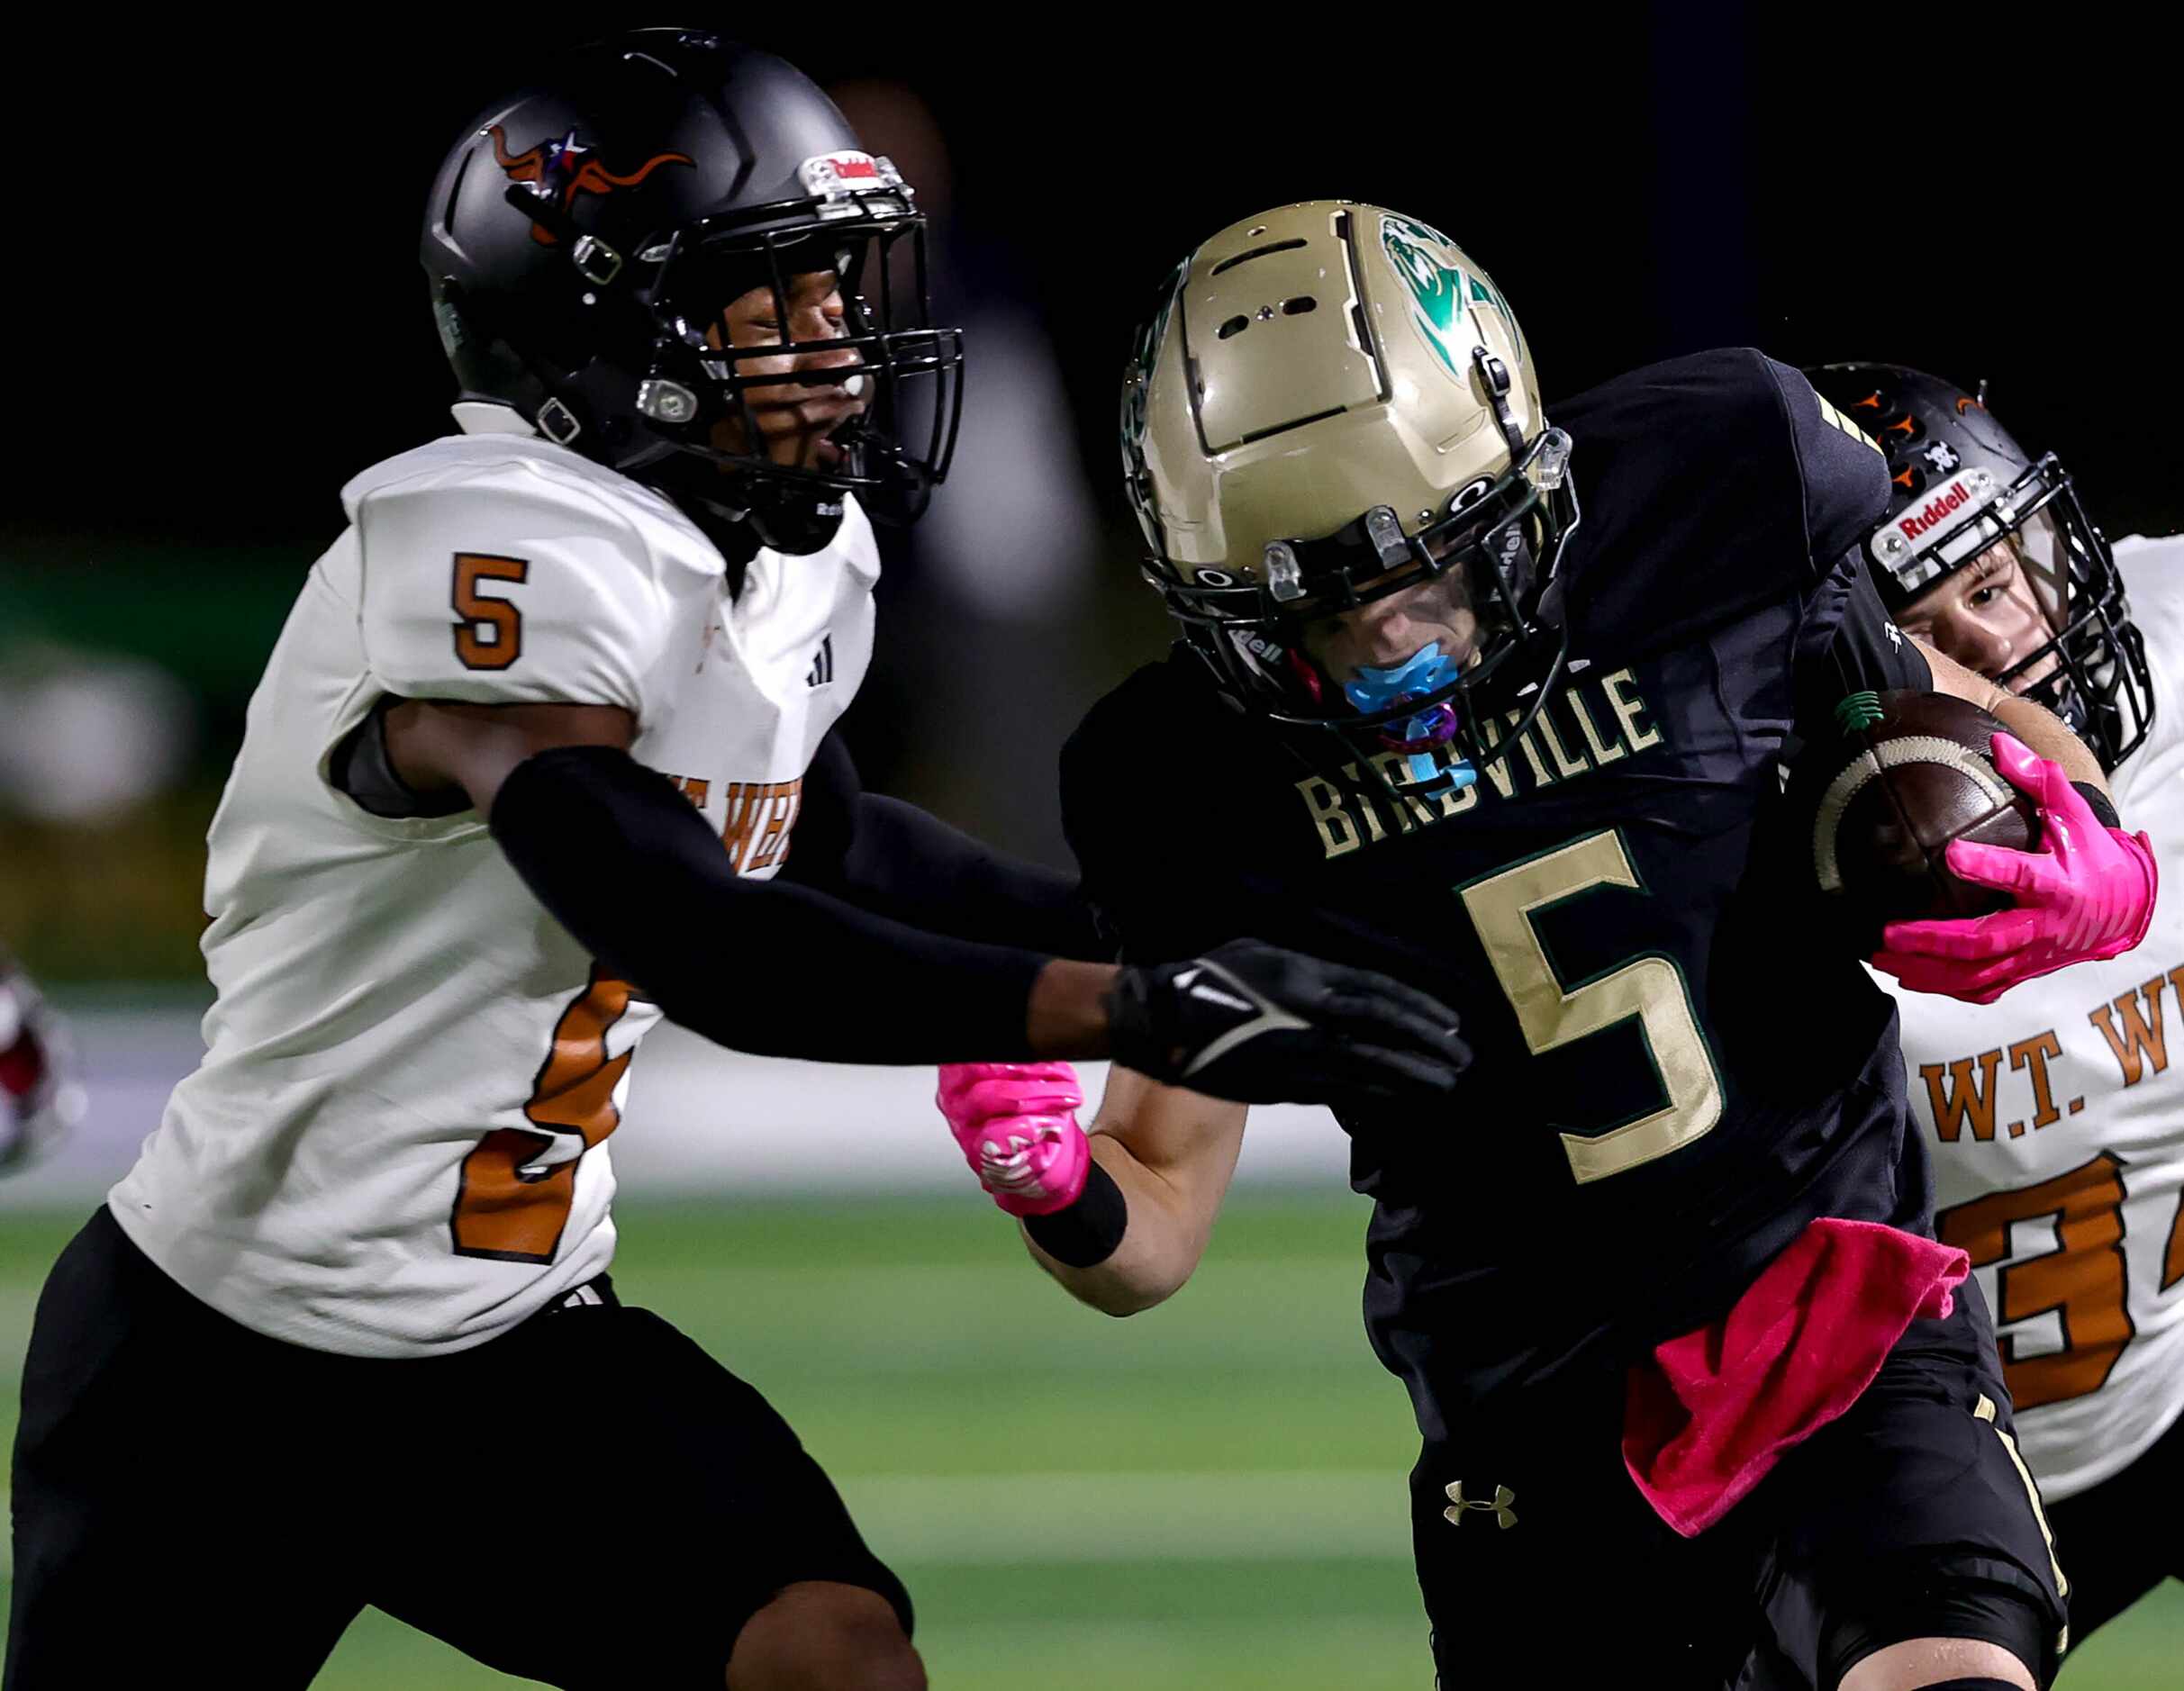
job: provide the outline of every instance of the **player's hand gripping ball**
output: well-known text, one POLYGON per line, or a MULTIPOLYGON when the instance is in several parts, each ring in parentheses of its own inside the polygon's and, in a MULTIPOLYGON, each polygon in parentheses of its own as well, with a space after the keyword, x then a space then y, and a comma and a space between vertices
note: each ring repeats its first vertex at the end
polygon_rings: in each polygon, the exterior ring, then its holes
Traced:
POLYGON ((2001 723, 1973 703, 1942 694, 1893 691, 1852 694, 1836 710, 1845 741, 1817 742, 1799 768, 1798 782, 1826 781, 1813 813, 1812 855, 1818 885, 1835 900, 1857 954, 1871 955, 1889 923, 1973 917, 2008 908, 2007 896, 1955 874, 1946 855, 1952 843, 1962 838, 2025 852, 2039 838, 2035 805, 2006 782, 1989 755, 2001 723))
POLYGON ((1074 1202, 1081 1194, 1091 1166, 1090 1146, 1074 1115, 1084 1100, 1074 1070, 1066 1063, 958 1063, 940 1066, 938 1103, 974 1175, 1002 1210, 1017 1217, 1054 1213, 1074 1202))
POLYGON ((1897 922, 1884 929, 1884 949, 1872 957, 1873 967, 1893 975, 1909 988, 1978 1003, 1992 1002, 2013 986, 2079 962, 2106 960, 2133 948, 2143 938, 2154 908, 2159 876, 2147 836, 2105 827, 2058 764, 2040 757, 2006 731, 1992 736, 1993 762, 2011 783, 2037 802, 2041 849, 2024 852, 1955 838, 1946 847, 1947 866, 1959 879, 2001 891, 2013 900, 2010 908, 1971 920, 1897 922))

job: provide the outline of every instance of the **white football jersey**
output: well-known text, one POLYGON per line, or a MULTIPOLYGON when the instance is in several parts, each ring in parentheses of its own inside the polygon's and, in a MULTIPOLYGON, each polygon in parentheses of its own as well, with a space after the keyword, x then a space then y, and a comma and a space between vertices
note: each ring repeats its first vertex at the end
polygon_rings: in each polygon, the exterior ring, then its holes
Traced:
MULTIPOLYGON (((135 1243, 187 1290, 240 1323, 287 1342, 342 1353, 394 1358, 458 1352, 499 1334, 606 1268, 612 1254, 611 1135, 626 1096, 632 1053, 660 1012, 608 977, 530 895, 473 810, 434 820, 371 815, 328 781, 329 754, 383 696, 621 705, 639 722, 632 756, 672 779, 717 832, 739 874, 770 878, 787 857, 809 760, 856 691, 870 659, 877 557, 868 521, 852 501, 835 543, 812 556, 757 553, 732 600, 720 552, 663 496, 540 438, 500 407, 458 406, 465 430, 368 469, 342 491, 351 525, 310 572, 250 706, 245 739, 210 832, 204 951, 218 998, 204 1026, 208 1052, 108 1202, 135 1243)), ((722 970, 765 970, 766 959, 729 956, 722 970)))
POLYGON ((2124 826, 2150 834, 2162 882, 2152 923, 2142 945, 2109 962, 2082 963, 2016 987, 1989 1007, 1897 990, 1912 1108, 1936 1163, 1939 1237, 1968 1251, 1995 1318, 2023 1452, 2051 1501, 2070 1497, 2120 1472, 2164 1433, 2184 1406, 2184 538, 2123 540, 2115 549, 2152 674, 2156 713, 2149 738, 2111 779, 2124 826))

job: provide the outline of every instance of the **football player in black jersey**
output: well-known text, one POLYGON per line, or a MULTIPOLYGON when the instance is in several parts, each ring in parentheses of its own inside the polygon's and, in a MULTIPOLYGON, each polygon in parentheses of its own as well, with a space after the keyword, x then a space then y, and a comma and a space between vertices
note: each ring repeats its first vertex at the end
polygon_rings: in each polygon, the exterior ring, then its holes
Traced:
MULTIPOLYGON (((1322 202, 1273 211, 1225 230, 1181 265, 1141 339, 1122 400, 1126 474, 1181 641, 1095 706, 1063 755, 1065 818, 1090 891, 1131 957, 1183 957, 1227 935, 1251 933, 1391 971, 1456 1008, 1476 1059, 1446 1109, 1344 1108, 1356 1189, 1374 1198, 1364 1309, 1373 1349, 1409 1388, 1425 1443, 1411 1485, 1416 1555, 1445 1685, 1722 1685, 1735 1677, 1859 1690, 2045 1684, 2064 1623, 2061 1575, 2016 1447, 1988 1316, 1956 1254, 1931 1243, 1927 1171, 1907 1126, 1893 1010, 1820 909, 1776 772, 1791 741, 1829 734, 1833 709, 1853 691, 1911 686, 1971 698, 2098 795, 2099 765, 2054 718, 1896 634, 1853 549, 1886 504, 1882 456, 1794 371, 1748 349, 1704 353, 1636 371, 1544 412, 1528 351, 1504 298, 1465 255, 1427 225, 1363 204, 1322 202), (1817 1637, 1763 1619, 1784 1590, 1808 1596, 1817 1637)), ((1100 1113, 1083 1196, 1026 1224, 1041 1265, 1080 1299, 1117 1315, 1158 1304, 1195 1268, 1237 1155, 1246 1112, 1117 1068, 1100 1113)), ((943 1104, 992 1157, 1010 1155, 1008 1087, 982 1105, 945 1070, 943 1104)))

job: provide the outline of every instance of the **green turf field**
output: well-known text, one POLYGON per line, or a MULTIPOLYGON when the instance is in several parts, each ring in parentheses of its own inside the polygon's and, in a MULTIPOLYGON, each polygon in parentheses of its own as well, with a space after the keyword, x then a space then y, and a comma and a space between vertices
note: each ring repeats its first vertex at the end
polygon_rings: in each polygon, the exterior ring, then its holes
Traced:
MULTIPOLYGON (((1401 1388, 1369 1356, 1358 1321, 1361 1202, 1237 1200, 1193 1285, 1166 1307, 1119 1323, 1069 1305, 1022 1260, 1011 1229, 968 1193, 962 1201, 815 1206, 624 1206, 618 1280, 626 1296, 666 1314, 768 1395, 837 1479, 874 1546, 904 1575, 920 1607, 920 1641, 937 1686, 954 1691, 1036 1686, 1054 1691, 1427 1687, 1432 1680, 1408 1551, 1401 1485, 1416 1444, 1401 1388)), ((510 1682, 390 1620, 367 1613, 318 1682, 331 1691, 469 1691, 510 1682)), ((2073 1657, 2065 1691, 2146 1691, 2184 1684, 2184 1591, 2173 1583, 2073 1657)), ((12 1434, 15 1378, 40 1278, 75 1220, 0 1222, 0 1355, 6 1366, 5 1424, 12 1434)))

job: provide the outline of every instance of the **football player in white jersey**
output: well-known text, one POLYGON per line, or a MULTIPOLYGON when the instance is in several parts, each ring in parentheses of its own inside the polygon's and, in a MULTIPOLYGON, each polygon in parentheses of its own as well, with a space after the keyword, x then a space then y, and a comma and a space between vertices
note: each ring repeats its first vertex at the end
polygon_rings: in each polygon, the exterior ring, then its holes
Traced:
POLYGON ((209 844, 207 1057, 46 1284, 26 1363, 14 1476, 15 1580, 5 1682, 11 1691, 209 1675, 235 1686, 304 1686, 357 1610, 373 1603, 506 1672, 564 1686, 907 1687, 923 1684, 901 1583, 867 1551, 828 1481, 757 1393, 612 1289, 609 1151, 638 1040, 664 1014, 741 1050, 871 1063, 1097 1054, 1236 1099, 1440 1098, 1466 1060, 1446 1008, 1395 983, 1245 941, 1188 964, 1115 968, 1083 910, 1065 879, 1002 861, 911 809, 863 794, 830 732, 867 666, 876 559, 867 512, 908 520, 945 468, 957 395, 957 336, 923 323, 922 228, 907 183, 866 152, 819 88, 782 61, 689 32, 642 31, 580 50, 473 124, 432 186, 422 249, 465 430, 370 468, 343 490, 349 526, 308 575, 260 686, 209 844))
MULTIPOLYGON (((2071 1588, 2071 1634, 2080 1640, 2167 1577, 2184 1574, 2184 1551, 2170 1534, 2143 1529, 2148 1512, 2184 1491, 2184 1081, 2168 1072, 2184 976, 2184 864, 2169 854, 2152 922, 2142 948, 2107 962, 2083 962, 2017 987, 1989 1007, 1898 991, 1909 1093, 1937 1171, 1937 1236, 1968 1251, 1994 1312, 2023 1452, 2043 1488, 2071 1588)), ((1868 563, 1898 623, 1943 653, 2060 713, 2103 758, 2116 807, 2161 846, 2184 836, 2184 538, 2104 540, 2053 454, 2034 459, 1989 414, 1980 397, 1924 372, 1854 363, 1809 371, 1816 386, 1887 448, 1895 488, 1888 518, 1867 540, 1868 563)))

